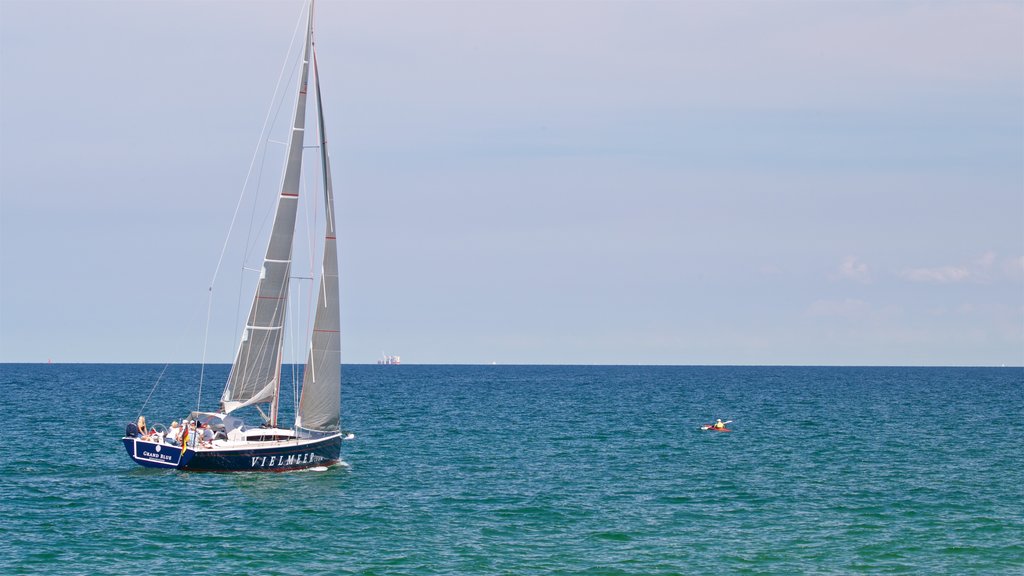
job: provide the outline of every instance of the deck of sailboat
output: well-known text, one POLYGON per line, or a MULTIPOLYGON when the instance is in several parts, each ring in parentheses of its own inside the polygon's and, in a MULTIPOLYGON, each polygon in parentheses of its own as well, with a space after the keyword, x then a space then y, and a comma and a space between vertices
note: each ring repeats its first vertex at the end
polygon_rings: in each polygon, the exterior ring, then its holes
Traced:
MULTIPOLYGON (((282 438, 267 440, 254 440, 250 439, 236 440, 216 439, 210 442, 193 444, 190 442, 187 449, 197 452, 207 452, 257 449, 275 447, 295 447, 316 444, 326 440, 337 438, 344 441, 343 435, 341 431, 317 437, 304 437, 282 438)), ((174 449, 181 450, 182 445, 165 441, 145 440, 140 438, 124 437, 123 440, 136 440, 166 449, 174 449)))
POLYGON ((341 432, 333 434, 314 438, 302 437, 268 440, 224 440, 218 439, 211 442, 207 445, 200 444, 192 448, 198 453, 206 452, 229 451, 264 449, 278 447, 297 447, 317 444, 332 438, 341 438, 341 432))

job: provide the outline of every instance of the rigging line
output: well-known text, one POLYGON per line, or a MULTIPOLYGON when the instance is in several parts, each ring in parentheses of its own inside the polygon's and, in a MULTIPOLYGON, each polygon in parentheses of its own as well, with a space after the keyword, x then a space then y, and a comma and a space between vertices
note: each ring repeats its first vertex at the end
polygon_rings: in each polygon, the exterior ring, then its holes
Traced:
POLYGON ((327 150, 327 129, 324 124, 324 100, 321 94, 321 86, 319 86, 319 68, 316 63, 316 46, 313 42, 313 85, 316 89, 316 140, 319 146, 319 156, 321 156, 321 168, 324 181, 324 218, 327 231, 331 236, 335 236, 334 205, 333 191, 331 179, 331 160, 327 150))
POLYGON ((213 297, 213 287, 211 285, 208 291, 208 297, 207 314, 204 332, 204 336, 202 360, 198 387, 196 411, 199 412, 201 405, 202 393, 202 389, 205 373, 205 369, 209 331, 213 297))
MULTIPOLYGON (((298 363, 299 359, 297 356, 299 326, 300 322, 296 319, 292 326, 293 330, 293 336, 291 340, 292 354, 291 375, 293 394, 293 403, 298 383, 298 363)), ((295 290, 296 310, 301 310, 301 290, 295 290)), ((293 409, 297 412, 297 405, 293 405, 293 409)))
MULTIPOLYGON (((295 314, 289 317, 293 318, 291 325, 290 352, 292 361, 290 366, 293 397, 293 408, 297 416, 298 405, 295 401, 297 396, 298 382, 298 364, 305 360, 299 356, 298 345, 300 341, 299 336, 309 333, 310 322, 308 312, 303 327, 300 312, 302 311, 301 288, 288 293, 295 300, 294 305, 295 314)), ((314 257, 312 250, 312 239, 310 229, 310 205, 309 201, 303 201, 303 213, 305 221, 306 246, 311 276, 314 257)), ((300 178, 303 199, 309 198, 309 187, 308 178, 300 178)), ((309 163, 304 155, 303 164, 309 163)))
MULTIPOLYGON (((249 382, 254 371, 262 374, 262 369, 267 363, 266 353, 270 338, 263 338, 258 347, 251 344, 246 348, 245 343, 250 340, 248 316, 246 326, 243 330, 245 338, 239 342, 235 357, 235 363, 228 378, 228 386, 233 382, 241 382, 241 390, 237 391, 241 397, 256 392, 259 382, 247 387, 246 383, 249 382), (241 372, 236 374, 236 368, 240 368, 241 372), (249 387, 253 389, 247 391, 249 387)), ((258 294, 263 280, 259 280, 255 293, 258 294)), ((270 317, 276 317, 278 303, 270 317)))
POLYGON ((147 405, 156 389, 163 377, 170 363, 168 361, 164 366, 161 372, 158 376, 150 392, 145 401, 140 409, 138 416, 135 418, 141 417, 144 412, 147 405))
MULTIPOLYGON (((277 121, 284 104, 285 97, 278 98, 278 94, 288 63, 292 62, 287 78, 288 85, 296 73, 299 59, 294 59, 292 55, 293 48, 296 44, 296 38, 302 19, 301 12, 278 79, 268 115, 273 111, 273 117, 269 122, 271 132, 277 121)), ((263 182, 262 174, 266 165, 269 146, 263 145, 256 177, 256 190, 253 196, 254 200, 250 215, 246 239, 243 247, 242 264, 243 270, 251 255, 253 234, 256 211, 256 199, 260 198, 260 193, 263 182)), ((238 325, 243 301, 244 276, 239 280, 235 324, 238 325)), ((264 128, 261 132, 261 139, 257 146, 256 152, 258 153, 266 132, 266 141, 272 141, 267 130, 268 123, 265 119, 264 128)), ((265 215, 256 236, 260 236, 267 223, 269 215, 265 215)))
MULTIPOLYGON (((246 367, 260 370, 259 377, 265 369, 271 368, 274 374, 272 379, 273 391, 270 416, 271 424, 276 424, 277 420, 280 391, 281 363, 284 351, 283 344, 284 333, 278 333, 263 339, 257 345, 255 362, 249 361, 242 362, 241 357, 243 353, 248 357, 254 352, 252 345, 239 347, 239 360, 233 368, 233 370, 241 366, 244 372, 248 371, 246 367), (275 354, 269 365, 265 354, 275 354), (270 350, 272 345, 275 350, 270 350)), ((304 74, 300 74, 299 83, 299 95, 296 99, 296 104, 291 124, 291 141, 293 146, 297 143, 301 145, 301 140, 296 140, 305 134, 299 122, 305 120, 304 116, 300 119, 299 114, 305 114, 305 81, 304 74), (298 136, 296 132, 303 132, 298 136), (300 100, 302 105, 300 110, 300 100)), ((280 311, 278 327, 283 328, 282 332, 288 332, 284 325, 287 319, 287 304, 279 299, 274 302, 273 317, 278 318, 277 312, 280 311)), ((277 297, 287 294, 291 264, 290 254, 284 271, 285 275, 283 281, 277 291, 277 297)), ((289 166, 290 147, 286 154, 286 168, 281 177, 281 188, 287 183, 287 179, 292 170, 298 166, 289 166)), ((308 35, 303 45, 302 51, 303 73, 305 71, 310 43, 308 35)), ((258 301, 254 301, 251 313, 254 317, 260 307, 258 301)), ((274 222, 275 227, 281 214, 279 209, 275 215, 274 222)), ((245 383, 250 379, 246 378, 241 383, 241 388, 246 388, 245 383)), ((291 249, 292 243, 290 239, 287 246, 291 249)), ((278 199, 278 209, 282 201, 278 199)), ((264 263, 269 260, 265 256, 264 263)))
MULTIPOLYGON (((307 68, 310 48, 310 40, 308 31, 302 50, 302 64, 301 71, 298 76, 298 95, 295 101, 295 108, 292 117, 289 150, 285 152, 285 169, 282 173, 280 188, 283 194, 290 171, 295 168, 301 169, 301 162, 297 167, 290 164, 291 147, 297 144, 301 147, 304 142, 305 133, 306 97, 307 68)), ((287 301, 281 311, 281 323, 283 334, 275 337, 276 353, 272 367, 275 373, 274 390, 270 410, 270 424, 277 426, 280 400, 280 394, 282 371, 281 364, 285 350, 284 345, 284 336, 287 332, 286 322, 288 317, 287 312, 287 301)), ((278 296, 287 297, 288 281, 288 276, 291 272, 291 260, 294 242, 292 238, 289 242, 289 262, 286 267, 285 278, 278 296)), ((272 232, 282 214, 279 209, 275 214, 272 232)), ((283 302, 279 300, 274 306, 281 306, 283 302)), ((294 236, 294 219, 291 230, 294 236)), ((278 200, 279 208, 282 200, 278 200)), ((308 26, 313 23, 308 21, 308 26)))
MULTIPOLYGON (((243 258, 243 263, 247 261, 253 248, 253 233, 255 217, 255 202, 250 214, 250 219, 243 258)), ((258 198, 263 182, 262 175, 266 164, 269 147, 264 145, 260 163, 257 173, 257 190, 254 198, 258 198)), ((290 45, 286 63, 292 61, 291 68, 286 81, 290 84, 299 73, 301 59, 292 59, 290 45)), ((273 118, 269 123, 271 127, 276 125, 285 101, 284 97, 278 99, 275 92, 273 114, 273 118)), ((267 211, 256 234, 257 237, 261 236, 270 218, 271 212, 267 211)), ((278 142, 285 146, 284 157, 288 158, 290 142, 278 142)), ((268 134, 265 141, 279 143, 271 139, 268 134)), ((279 189, 274 193, 280 193, 279 189)))
MULTIPOLYGON (((261 146, 265 149, 258 173, 262 174, 263 166, 265 162, 266 148, 263 144, 272 115, 276 118, 275 106, 285 73, 292 58, 293 47, 302 22, 302 13, 300 10, 285 59, 282 65, 267 113, 245 178, 236 205, 209 287, 210 292, 207 317, 206 337, 204 337, 203 364, 201 371, 199 386, 201 391, 205 367, 206 345, 209 328, 210 310, 212 306, 212 292, 217 280, 222 263, 245 195, 261 146)), ((235 325, 237 326, 238 312, 236 307, 236 320, 235 325)), ((241 294, 241 281, 238 289, 241 294)), ((248 253, 248 246, 244 251, 248 253)), ((277 105, 278 110, 281 105, 277 105)))
MULTIPOLYGON (((252 174, 252 169, 255 164, 259 149, 263 142, 270 119, 281 85, 281 81, 284 76, 285 71, 291 58, 292 47, 290 44, 286 59, 279 74, 277 85, 261 131, 257 146, 250 163, 250 166, 242 187, 242 191, 230 224, 227 236, 230 238, 237 216, 245 190, 252 174)), ((225 239, 211 283, 211 288, 215 284, 223 259, 227 245, 227 241, 225 239)), ((293 32, 293 42, 302 21, 302 13, 293 32)))
MULTIPOLYGON (((275 367, 274 363, 280 359, 282 343, 288 317, 281 296, 288 291, 288 279, 276 294, 274 307, 271 313, 271 318, 277 318, 279 313, 282 324, 282 330, 275 336, 262 339, 258 346, 251 345, 244 349, 245 357, 241 360, 244 342, 239 344, 239 365, 243 370, 238 379, 243 383, 243 396, 245 388, 245 383, 250 381, 252 376, 263 374, 269 363, 272 373, 271 379, 277 379, 277 388, 280 389, 280 373, 279 366, 275 367), (276 340, 276 347, 272 349, 272 339, 276 340)), ((268 383, 260 381, 252 384, 250 394, 256 391, 258 386, 264 386, 268 383)), ((286 277, 290 277, 290 263, 285 273, 286 277)), ((268 417, 259 410, 265 421, 269 421, 268 417)))
MULTIPOLYGON (((317 219, 317 202, 310 200, 305 203, 305 207, 304 214, 306 222, 305 230, 306 234, 306 246, 308 258, 308 272, 311 278, 315 278, 316 247, 315 243, 317 219), (311 224, 310 212, 312 208, 313 213, 311 224)), ((310 305, 307 309, 304 330, 304 334, 312 334, 311 329, 314 320, 313 315, 316 306, 312 304, 313 300, 312 290, 313 284, 311 283, 307 288, 310 305)), ((306 198, 313 198, 309 194, 309 179, 315 176, 315 171, 310 170, 309 177, 303 179, 303 193, 306 198)), ((295 309, 301 312, 302 308, 298 307, 295 309)))
MULTIPOLYGON (((297 312, 293 315, 294 319, 292 326, 291 349, 291 370, 293 394, 297 383, 298 373, 297 364, 301 360, 298 354, 298 346, 300 327, 302 323, 301 316, 302 307, 301 302, 302 287, 289 293, 295 298, 294 310, 297 312)), ((303 213, 305 221, 306 237, 306 249, 308 254, 310 248, 309 235, 309 204, 305 201, 303 213)), ((301 178, 300 182, 303 190, 302 194, 303 198, 308 197, 308 178, 301 178)), ((308 329, 309 322, 307 313, 302 332, 305 333, 308 329)), ((305 163, 306 159, 304 156, 303 160, 305 163)))
MULTIPOLYGON (((192 315, 183 323, 187 327, 178 335, 177 344, 175 348, 179 350, 183 348, 188 337, 195 323, 199 318, 198 310, 193 306, 189 306, 189 309, 192 310, 192 315)), ((143 404, 138 415, 139 417, 143 414, 148 403, 164 376, 171 362, 167 362, 164 366, 160 373, 156 379, 150 392, 143 404)))
POLYGON ((316 92, 316 107, 318 114, 317 130, 323 182, 326 229, 334 235, 335 229, 334 212, 331 208, 333 205, 332 190, 329 173, 329 156, 327 148, 327 142, 321 92, 320 79, 318 69, 317 53, 314 44, 312 57, 313 63, 314 84, 316 92))
MULTIPOLYGON (((326 132, 324 118, 317 54, 314 46, 312 57, 316 107, 318 120, 316 133, 318 137, 319 149, 321 161, 321 175, 324 193, 325 225, 325 236, 336 236, 333 208, 332 189, 329 172, 329 159, 327 149, 326 132)), ((321 267, 321 289, 326 295, 326 269, 324 263, 321 267)), ((327 243, 326 238, 323 244, 323 258, 326 259, 327 253, 327 243)), ((325 307, 327 302, 325 298, 325 307)))
MULTIPOLYGON (((315 170, 310 170, 309 178, 305 180, 307 184, 305 196, 311 200, 306 204, 307 208, 305 212, 307 221, 306 231, 307 235, 307 248, 309 256, 309 266, 310 282, 307 288, 307 306, 306 323, 304 333, 308 338, 305 343, 304 350, 308 362, 304 362, 303 375, 303 381, 307 378, 306 369, 312 371, 315 360, 313 353, 313 328, 315 328, 315 318, 318 295, 314 295, 317 255, 318 220, 319 204, 313 200, 314 196, 309 194, 309 188, 308 183, 310 179, 319 177, 315 170), (310 223, 310 213, 312 209, 312 223, 310 223)), ((293 382, 293 400, 297 418, 300 399, 298 378, 293 382)), ((316 188, 315 181, 312 188, 316 188)))

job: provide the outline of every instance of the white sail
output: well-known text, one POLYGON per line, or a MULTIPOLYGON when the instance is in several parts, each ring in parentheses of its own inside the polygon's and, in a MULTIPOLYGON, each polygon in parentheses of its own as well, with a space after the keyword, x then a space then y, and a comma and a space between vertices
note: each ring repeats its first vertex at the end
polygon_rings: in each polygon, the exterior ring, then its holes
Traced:
POLYGON ((312 7, 303 55, 303 63, 291 134, 286 168, 271 235, 258 284, 235 360, 221 399, 223 411, 229 413, 241 407, 262 403, 271 403, 271 421, 276 420, 276 407, 279 390, 282 347, 291 265, 292 248, 298 202, 306 110, 306 97, 312 38, 312 7))
POLYGON ((319 293, 309 353, 305 368, 301 395, 296 417, 296 426, 319 431, 337 431, 340 426, 340 305, 335 217, 332 183, 325 131, 319 77, 314 49, 313 58, 313 75, 319 122, 320 148, 324 177, 324 197, 326 221, 323 254, 323 262, 319 293))

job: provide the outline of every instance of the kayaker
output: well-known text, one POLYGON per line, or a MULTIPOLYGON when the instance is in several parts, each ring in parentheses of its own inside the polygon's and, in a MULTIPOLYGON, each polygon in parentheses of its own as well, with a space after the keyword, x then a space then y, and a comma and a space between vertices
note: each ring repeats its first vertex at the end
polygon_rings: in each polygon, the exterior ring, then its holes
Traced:
POLYGON ((719 417, 715 423, 713 427, 716 429, 725 429, 725 425, 719 417))

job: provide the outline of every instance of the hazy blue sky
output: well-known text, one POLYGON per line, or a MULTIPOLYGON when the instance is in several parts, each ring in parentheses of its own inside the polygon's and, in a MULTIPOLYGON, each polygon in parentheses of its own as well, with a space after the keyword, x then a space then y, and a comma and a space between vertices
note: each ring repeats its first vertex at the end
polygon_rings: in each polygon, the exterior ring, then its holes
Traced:
MULTIPOLYGON (((413 363, 536 363, 1021 365, 1024 361, 1024 4, 1017 2, 755 2, 427 1, 322 2, 317 35, 340 221, 344 363, 373 362, 384 350, 413 363)), ((1 1, 0 10, 0 361, 133 362, 200 361, 207 289, 301 6, 298 2, 1 1)), ((239 335, 234 304, 215 314, 208 360, 230 361, 239 335)), ((232 302, 238 289, 218 286, 217 297, 232 302)), ((278 163, 281 152, 271 146, 267 162, 278 163)))

